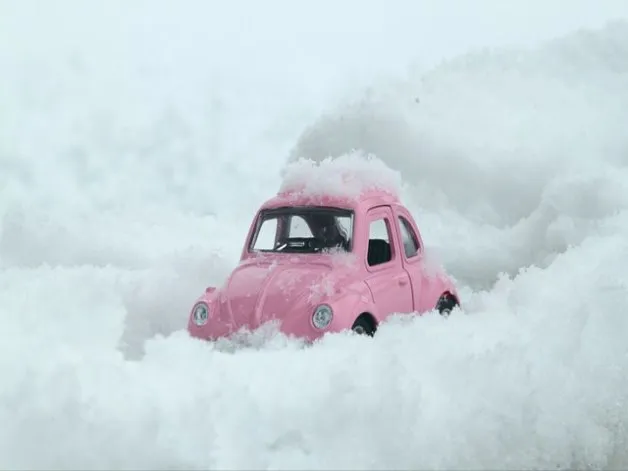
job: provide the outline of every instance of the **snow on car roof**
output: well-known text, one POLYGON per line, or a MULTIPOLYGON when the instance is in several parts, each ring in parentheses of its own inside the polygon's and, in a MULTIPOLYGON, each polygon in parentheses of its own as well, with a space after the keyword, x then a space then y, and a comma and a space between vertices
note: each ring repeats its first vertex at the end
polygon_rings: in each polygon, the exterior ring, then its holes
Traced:
POLYGON ((279 197, 289 197, 300 200, 315 199, 343 200, 355 202, 368 197, 387 196, 397 200, 400 193, 402 180, 400 174, 386 165, 383 161, 372 155, 366 155, 361 152, 356 151, 334 158, 329 157, 319 162, 301 159, 286 166, 283 173, 283 179, 278 192, 279 197))

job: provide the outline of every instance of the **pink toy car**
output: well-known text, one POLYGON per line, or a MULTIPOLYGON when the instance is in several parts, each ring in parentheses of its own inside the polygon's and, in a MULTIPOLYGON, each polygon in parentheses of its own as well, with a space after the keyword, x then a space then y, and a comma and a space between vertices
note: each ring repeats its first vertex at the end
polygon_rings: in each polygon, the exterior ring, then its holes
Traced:
POLYGON ((460 303, 452 280, 425 264, 422 239, 412 216, 395 194, 380 190, 367 190, 357 196, 309 195, 296 191, 281 192, 261 206, 250 227, 239 263, 221 288, 210 287, 195 303, 189 316, 188 331, 194 337, 210 340, 228 336, 243 328, 253 330, 270 321, 278 321, 282 333, 312 341, 327 333, 350 329, 361 334, 373 335, 381 322, 394 313, 422 313, 436 309, 446 316, 460 303))

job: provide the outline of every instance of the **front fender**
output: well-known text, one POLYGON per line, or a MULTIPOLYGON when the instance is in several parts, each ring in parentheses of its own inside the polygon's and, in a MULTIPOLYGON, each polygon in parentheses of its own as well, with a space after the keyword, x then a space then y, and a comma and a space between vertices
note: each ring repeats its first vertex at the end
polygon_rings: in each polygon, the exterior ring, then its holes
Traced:
POLYGON ((371 314, 377 319, 378 313, 370 291, 365 284, 360 283, 351 287, 350 289, 344 290, 333 300, 329 300, 325 303, 332 307, 334 313, 334 317, 329 329, 335 331, 350 330, 360 314, 367 312, 371 314))
POLYGON ((187 328, 188 332, 192 337, 201 338, 208 338, 211 327, 216 321, 220 319, 221 314, 220 309, 220 305, 218 301, 219 293, 215 287, 208 287, 203 294, 198 297, 191 305, 188 312, 188 319, 187 328), (194 309, 199 302, 203 302, 208 305, 209 313, 209 318, 207 323, 199 327, 194 321, 193 316, 194 309))

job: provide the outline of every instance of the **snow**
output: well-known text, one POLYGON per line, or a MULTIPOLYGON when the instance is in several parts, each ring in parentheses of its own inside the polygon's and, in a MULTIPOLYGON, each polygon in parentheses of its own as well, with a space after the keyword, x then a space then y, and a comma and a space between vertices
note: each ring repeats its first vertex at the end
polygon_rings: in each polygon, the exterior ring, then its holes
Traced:
POLYGON ((392 169, 380 159, 373 155, 366 155, 362 152, 354 150, 345 154, 333 157, 328 157, 318 162, 311 159, 299 159, 286 165, 282 174, 283 178, 278 192, 303 197, 332 197, 354 199, 371 192, 383 192, 398 198, 402 185, 402 180, 399 172, 392 169))
POLYGON ((194 1, 175 8, 171 2, 43 3, 5 2, 0 7, 0 463, 3 469, 620 469, 628 467, 628 269, 628 133, 628 23, 603 24, 608 19, 628 17, 626 1, 574 2, 510 2, 507 8, 482 0, 470 7, 464 2, 320 2, 309 12, 285 0, 236 3, 227 9, 194 1), (433 263, 441 262, 458 281, 466 315, 393 318, 373 339, 334 335, 309 348, 265 330, 238 341, 211 345, 189 339, 183 330, 191 304, 207 285, 220 285, 237 260, 255 208, 280 187, 286 171, 303 178, 330 155, 329 168, 358 159, 358 153, 377 157, 371 165, 401 179, 399 191, 416 216, 433 263))

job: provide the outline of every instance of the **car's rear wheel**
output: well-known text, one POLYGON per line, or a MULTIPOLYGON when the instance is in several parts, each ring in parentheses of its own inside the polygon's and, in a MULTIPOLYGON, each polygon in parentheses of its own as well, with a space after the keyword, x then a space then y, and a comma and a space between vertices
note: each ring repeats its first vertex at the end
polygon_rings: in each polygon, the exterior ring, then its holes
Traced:
POLYGON ((368 315, 364 314, 357 318, 352 327, 352 331, 360 335, 373 336, 376 329, 374 321, 368 315))
POLYGON ((458 306, 458 302, 456 298, 452 294, 448 293, 443 293, 439 299, 436 305, 436 309, 440 312, 439 313, 445 317, 448 317, 456 306, 458 306))

